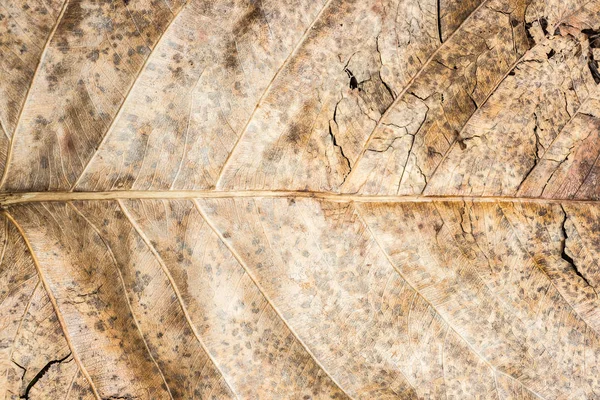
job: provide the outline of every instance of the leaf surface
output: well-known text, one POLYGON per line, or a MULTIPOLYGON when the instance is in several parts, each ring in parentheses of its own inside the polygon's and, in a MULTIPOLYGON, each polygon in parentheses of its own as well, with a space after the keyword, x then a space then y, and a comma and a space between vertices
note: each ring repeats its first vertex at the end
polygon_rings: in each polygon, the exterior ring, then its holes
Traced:
POLYGON ((0 0, 0 167, 0 399, 594 399, 600 392, 600 207, 598 200, 600 45, 600 3, 596 0, 299 0, 111 0, 0 0))

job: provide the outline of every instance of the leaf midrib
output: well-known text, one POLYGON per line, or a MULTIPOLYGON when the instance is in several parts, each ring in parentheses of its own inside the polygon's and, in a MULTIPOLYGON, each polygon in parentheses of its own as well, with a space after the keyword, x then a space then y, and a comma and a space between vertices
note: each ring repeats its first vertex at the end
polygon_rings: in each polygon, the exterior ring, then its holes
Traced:
POLYGON ((66 191, 56 192, 10 192, 0 193, 0 208, 16 204, 46 202, 93 201, 108 200, 131 199, 186 199, 219 198, 310 198, 338 202, 379 203, 420 203, 443 202, 499 203, 526 203, 547 205, 554 204, 585 204, 596 205, 600 204, 600 200, 592 199, 577 199, 507 196, 440 195, 368 195, 313 191, 291 190, 252 190, 230 191, 202 190, 182 190, 178 191, 102 191, 70 192, 66 191))

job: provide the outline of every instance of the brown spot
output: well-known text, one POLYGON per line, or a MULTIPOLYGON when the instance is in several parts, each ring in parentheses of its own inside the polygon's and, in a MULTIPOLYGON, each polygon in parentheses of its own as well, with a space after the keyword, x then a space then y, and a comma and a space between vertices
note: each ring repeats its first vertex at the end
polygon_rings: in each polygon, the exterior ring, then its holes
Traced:
POLYGON ((96 49, 92 51, 85 57, 88 59, 93 62, 96 62, 99 58, 99 51, 96 49))
POLYGON ((59 63, 53 65, 50 70, 46 79, 48 83, 48 90, 51 92, 55 91, 62 77, 66 75, 69 70, 63 64, 59 62, 59 63))
POLYGON ((105 331, 105 327, 103 321, 98 321, 95 323, 95 327, 98 331, 103 332, 105 331))
POLYGON ((50 121, 49 121, 42 116, 40 115, 38 115, 35 121, 36 123, 37 124, 46 127, 44 126, 48 126, 50 123, 50 121))
POLYGON ((294 123, 292 123, 287 134, 286 138, 287 142, 288 142, 295 145, 299 143, 301 141, 303 132, 302 126, 298 124, 294 123))
POLYGON ((260 23, 261 16, 262 12, 259 6, 253 3, 250 8, 237 22, 234 26, 233 31, 233 35, 236 37, 240 37, 244 35, 249 32, 253 25, 260 23))
POLYGON ((237 48, 235 40, 230 40, 227 44, 224 53, 224 59, 225 67, 230 70, 236 69, 239 65, 237 48))

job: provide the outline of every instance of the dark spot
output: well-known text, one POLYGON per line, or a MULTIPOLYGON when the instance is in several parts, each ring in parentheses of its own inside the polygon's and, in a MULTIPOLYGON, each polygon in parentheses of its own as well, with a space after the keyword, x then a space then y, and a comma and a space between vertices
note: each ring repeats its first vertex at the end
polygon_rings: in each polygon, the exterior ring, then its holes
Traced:
POLYGON ((47 75, 46 79, 48 83, 48 90, 51 92, 55 91, 61 78, 70 71, 60 62, 50 67, 51 71, 47 75))
POLYGON ((35 120, 36 124, 44 126, 46 126, 50 124, 50 121, 49 121, 42 116, 40 115, 38 115, 35 120))
POLYGON ((244 35, 249 32, 253 25, 259 23, 261 16, 261 9, 256 4, 252 4, 251 8, 235 23, 232 34, 233 33, 234 37, 240 37, 244 35))
POLYGON ((557 53, 553 50, 555 49, 551 49, 550 52, 547 53, 547 58, 550 59, 557 53))
POLYGON ((230 233, 228 232, 224 232, 223 235, 224 238, 226 239, 231 237, 230 233))
POLYGON ((227 43, 224 53, 224 59, 225 67, 230 70, 233 70, 237 68, 239 64, 238 59, 237 47, 234 40, 232 40, 227 43))
POLYGON ((127 6, 128 4, 129 6, 130 0, 123 0, 123 3, 127 6))
POLYGON ((95 323, 95 327, 98 331, 103 332, 105 331, 105 327, 103 321, 98 321, 95 323))
POLYGON ((98 60, 99 56, 99 52, 96 48, 96 50, 94 50, 87 55, 86 58, 93 62, 95 62, 98 60))
POLYGON ((184 77, 183 69, 180 67, 172 68, 174 67, 169 66, 168 68, 169 70, 172 74, 175 79, 180 80, 184 77))
POLYGON ((512 27, 515 27, 519 25, 520 23, 521 22, 517 19, 513 17, 514 18, 511 18, 510 22, 512 27))
POLYGON ((49 162, 47 157, 46 156, 42 156, 40 160, 40 165, 42 169, 47 169, 49 165, 49 162))
POLYGON ((292 123, 289 129, 288 134, 286 138, 289 143, 296 144, 300 142, 302 138, 302 127, 296 123, 292 123))

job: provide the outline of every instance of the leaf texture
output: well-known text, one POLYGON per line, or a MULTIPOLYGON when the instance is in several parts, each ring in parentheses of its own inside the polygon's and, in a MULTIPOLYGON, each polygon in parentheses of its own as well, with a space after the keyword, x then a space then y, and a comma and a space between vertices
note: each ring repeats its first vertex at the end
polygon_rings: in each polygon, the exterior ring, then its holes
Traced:
POLYGON ((16 127, 6 163, 13 173, 4 175, 4 186, 7 190, 40 189, 58 189, 68 187, 76 178, 99 144, 105 132, 120 109, 139 73, 160 38, 182 6, 178 0, 171 4, 171 0, 161 2, 146 0, 133 2, 126 1, 104 2, 72 1, 67 3, 57 27, 46 43, 37 74, 33 81, 16 127), (31 158, 12 156, 25 148, 31 158))
POLYGON ((0 247, 0 399, 595 399, 600 397, 600 167, 600 2, 596 0, 186 0, 0 0, 0 247))
POLYGON ((39 276, 33 259, 20 232, 8 218, 2 217, 2 248, 0 268, 0 280, 2 284, 1 296, 0 343, 1 354, 0 393, 6 399, 35 397, 40 398, 90 399, 94 397, 90 384, 81 368, 75 360, 49 297, 39 276))

